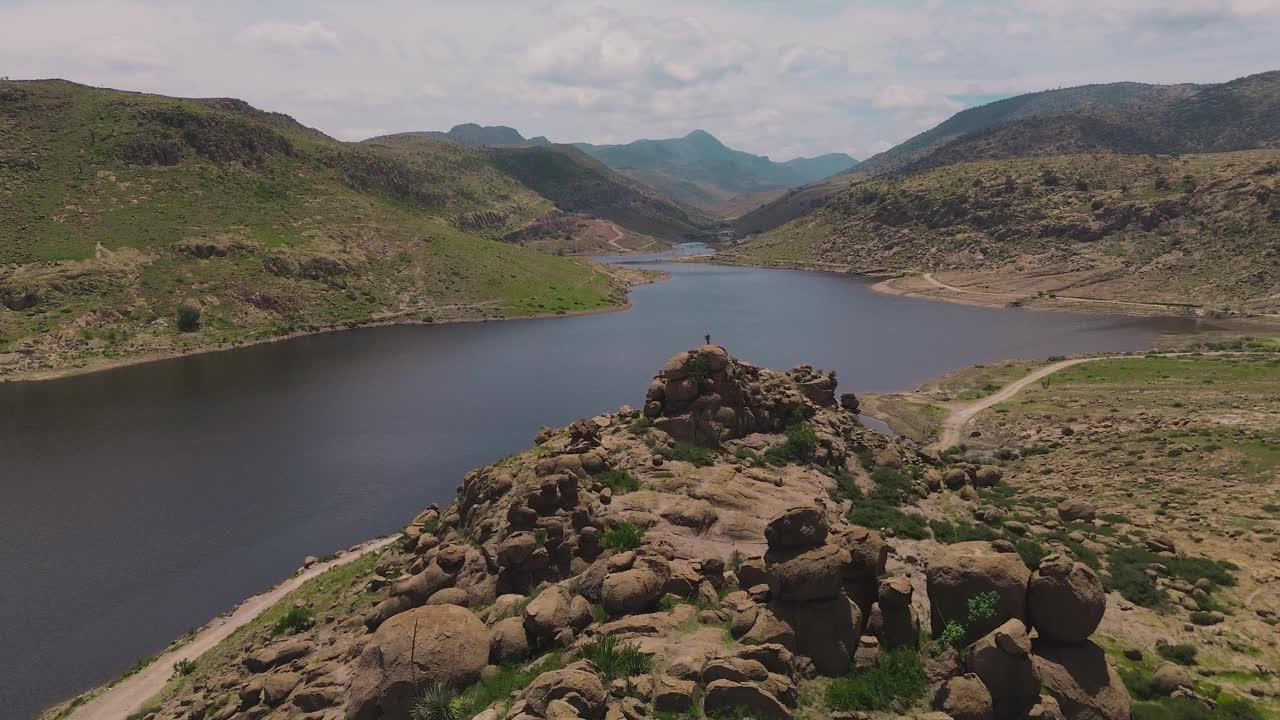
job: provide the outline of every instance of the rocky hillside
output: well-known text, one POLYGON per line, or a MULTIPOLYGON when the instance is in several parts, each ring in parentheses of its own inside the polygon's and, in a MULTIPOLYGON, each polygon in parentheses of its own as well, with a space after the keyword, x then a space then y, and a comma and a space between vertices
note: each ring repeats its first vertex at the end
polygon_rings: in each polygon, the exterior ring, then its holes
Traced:
POLYGON ((1201 306, 1213 311, 1276 312, 1280 299, 1280 151, 1266 151, 1163 157, 1095 154, 964 163, 885 180, 863 181, 832 197, 811 214, 731 250, 725 257, 745 263, 807 265, 863 272, 921 273, 947 270, 1000 275, 1010 287, 1023 284, 1041 293, 1201 306))
POLYGON ((977 160, 1084 153, 1205 153, 1276 147, 1280 139, 1280 70, 1245 77, 1227 83, 1203 85, 1182 84, 1169 86, 1123 83, 1084 86, 1021 95, 962 111, 941 124, 863 162, 843 175, 806 186, 765 204, 734 221, 739 236, 768 231, 806 214, 859 180, 888 176, 977 160))
MULTIPOLYGON (((1117 671, 1124 657, 1155 649, 1120 645, 1096 632, 1107 613, 1127 611, 1111 586, 1122 566, 1102 566, 1074 536, 1083 527, 1111 536, 1110 524, 1086 502, 1069 497, 1043 515, 980 534, 975 518, 999 527, 1014 488, 1005 487, 1001 466, 930 457, 861 427, 855 395, 837 395, 834 375, 805 366, 779 373, 736 360, 719 347, 707 346, 674 356, 651 381, 642 404, 539 432, 532 449, 467 474, 450 505, 428 507, 411 520, 394 549, 321 576, 175 676, 140 716, 149 720, 259 718, 375 720, 385 718, 623 719, 697 717, 852 719, 873 714, 970 720, 1000 719, 1127 720, 1139 708, 1150 717, 1260 718, 1247 700, 1213 695, 1174 665, 1117 671), (1142 689, 1136 706, 1127 687, 1142 689)), ((1182 557, 1166 547, 1159 559, 1176 568, 1182 557)), ((1206 582, 1200 594, 1211 600, 1216 586, 1206 582)))
POLYGON ((725 207, 738 196, 746 196, 806 184, 849 170, 857 165, 857 161, 842 152, 811 158, 798 158, 782 163, 730 148, 705 131, 696 130, 684 137, 659 140, 640 140, 624 145, 592 145, 583 143, 576 146, 609 167, 650 186, 671 197, 680 199, 710 213, 723 214, 725 207))
POLYGON ((491 241, 528 225, 555 209, 552 201, 496 167, 487 152, 452 144, 422 141, 411 147, 339 143, 280 114, 264 112, 232 99, 191 100, 96 89, 61 81, 17 82, 0 82, 0 374, 213 347, 322 328, 393 319, 487 318, 593 309, 623 303, 622 286, 588 266, 491 241))

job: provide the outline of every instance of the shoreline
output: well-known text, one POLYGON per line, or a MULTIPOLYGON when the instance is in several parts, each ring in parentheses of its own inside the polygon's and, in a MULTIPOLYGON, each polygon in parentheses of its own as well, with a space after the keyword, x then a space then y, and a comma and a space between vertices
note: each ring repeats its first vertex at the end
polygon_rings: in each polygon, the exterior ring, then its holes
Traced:
MULTIPOLYGON (((420 314, 422 310, 413 310, 366 322, 326 326, 311 330, 301 330, 278 336, 236 341, 228 345, 192 348, 178 351, 142 353, 120 358, 101 358, 83 365, 22 371, 0 376, 0 383, 37 383, 102 372, 122 368, 181 358, 232 351, 300 338, 367 328, 419 325, 424 326, 528 320, 545 320, 621 312, 632 309, 629 297, 625 303, 615 306, 582 310, 489 318, 458 318, 428 321, 408 318, 412 314, 420 314)), ((661 276, 648 279, 633 278, 625 279, 628 295, 631 288, 654 283, 669 279, 670 275, 664 272, 661 276)))
POLYGON ((932 273, 911 274, 894 271, 856 272, 851 266, 836 263, 770 262, 746 262, 716 254, 680 258, 674 261, 697 261, 728 266, 799 270, 851 276, 876 281, 867 287, 877 293, 901 297, 908 297, 976 307, 1038 311, 1117 315, 1131 317, 1163 317, 1224 322, 1252 322, 1273 329, 1280 329, 1280 315, 1262 314, 1215 317, 1207 315, 1188 315, 1185 309, 1199 307, 1185 304, 1086 298, 1064 296, 1048 297, 1023 297, 1015 294, 964 290, 948 291, 947 286, 931 278, 932 273), (895 283, 922 279, 933 284, 925 288, 901 287, 895 283), (1023 304, 1011 305, 1010 301, 1022 301, 1023 304))
POLYGON ((330 570, 353 562, 369 554, 381 551, 401 536, 397 534, 366 540, 339 552, 333 559, 299 569, 270 588, 247 598, 190 633, 170 643, 137 672, 111 684, 104 683, 46 707, 36 718, 42 718, 80 698, 89 698, 69 708, 62 720, 123 720, 163 689, 171 677, 173 664, 184 660, 194 661, 307 582, 330 570))

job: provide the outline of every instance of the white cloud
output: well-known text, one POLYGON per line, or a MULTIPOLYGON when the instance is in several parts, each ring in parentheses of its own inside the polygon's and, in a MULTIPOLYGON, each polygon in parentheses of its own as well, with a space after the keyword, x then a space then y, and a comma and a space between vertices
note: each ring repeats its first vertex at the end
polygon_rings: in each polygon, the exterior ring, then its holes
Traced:
POLYGON ((278 51, 293 52, 323 50, 338 51, 343 48, 337 33, 316 20, 304 23, 272 22, 262 22, 250 26, 241 33, 238 39, 242 42, 278 51))
POLYGON ((617 142, 643 137, 678 136, 700 126, 741 149, 776 157, 844 150, 863 158, 961 109, 949 96, 1020 92, 1094 82, 1133 80, 1149 82, 1219 81, 1280 66, 1273 46, 1280 35, 1280 0, 991 0, 979 3, 932 0, 882 0, 805 2, 718 0, 470 0, 369 0, 360 4, 335 0, 221 0, 0 0, 0 74, 18 77, 64 77, 86 83, 177 95, 240 97, 345 139, 388 131, 448 128, 459 122, 503 124, 560 141, 617 142))

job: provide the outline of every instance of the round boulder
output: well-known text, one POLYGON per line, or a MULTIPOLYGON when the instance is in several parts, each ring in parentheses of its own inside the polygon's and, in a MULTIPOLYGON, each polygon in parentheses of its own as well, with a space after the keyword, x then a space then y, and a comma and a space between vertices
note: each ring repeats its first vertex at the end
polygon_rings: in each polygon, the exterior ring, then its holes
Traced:
POLYGON ((819 509, 813 506, 801 506, 788 509, 768 522, 765 529, 765 537, 771 549, 786 548, 801 548, 818 546, 824 543, 828 534, 828 524, 825 514, 819 509))
POLYGON ((965 642, 971 642, 989 633, 1010 619, 1026 620, 1027 587, 1031 573, 1018 554, 1000 552, 987 542, 975 541, 948 545, 931 558, 926 574, 928 595, 932 612, 932 631, 935 636, 940 635, 948 622, 954 621, 966 626, 965 642), (988 618, 969 622, 969 601, 976 597, 993 591, 997 597, 994 613, 988 618))
POLYGON ((1096 509, 1090 502, 1077 498, 1069 498, 1059 503, 1057 510, 1060 520, 1067 523, 1074 522, 1092 522, 1096 517, 1096 509))
POLYGON ((1102 619, 1106 605, 1105 589, 1101 580, 1091 568, 1060 555, 1055 555, 1044 559, 1029 581, 1028 612, 1031 622, 1041 636, 1061 643, 1079 643, 1087 639, 1096 630, 1102 619))
POLYGON ((1033 645, 1033 658, 1044 689, 1057 700, 1066 720, 1129 720, 1131 716, 1131 702, 1129 694, 1115 669, 1108 662, 1104 651, 1092 642, 1070 645, 1037 640, 1033 645))
POLYGON ((476 681, 489 660, 489 634, 481 621, 468 609, 454 605, 436 605, 417 608, 394 616, 381 625, 364 648, 352 674, 347 715, 348 720, 373 720, 384 717, 407 717, 414 696, 421 687, 435 683, 464 687, 476 681))
POLYGON ((933 700, 933 705, 935 709, 944 713, 955 720, 992 720, 993 716, 992 697, 986 686, 975 674, 970 673, 960 676, 952 677, 940 686, 933 700))
POLYGON ((1152 688, 1161 695, 1169 696, 1181 688, 1193 688, 1194 680, 1185 669, 1173 663, 1166 662, 1157 667, 1152 677, 1152 688))

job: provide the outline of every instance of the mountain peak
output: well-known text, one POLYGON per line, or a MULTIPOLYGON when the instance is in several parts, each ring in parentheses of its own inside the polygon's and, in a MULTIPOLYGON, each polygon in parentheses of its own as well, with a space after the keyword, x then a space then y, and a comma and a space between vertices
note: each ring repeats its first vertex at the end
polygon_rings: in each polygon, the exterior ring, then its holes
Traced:
POLYGON ((724 147, 723 143, 707 131, 699 129, 696 129, 686 135, 683 139, 697 144, 702 146, 719 148, 724 147))

